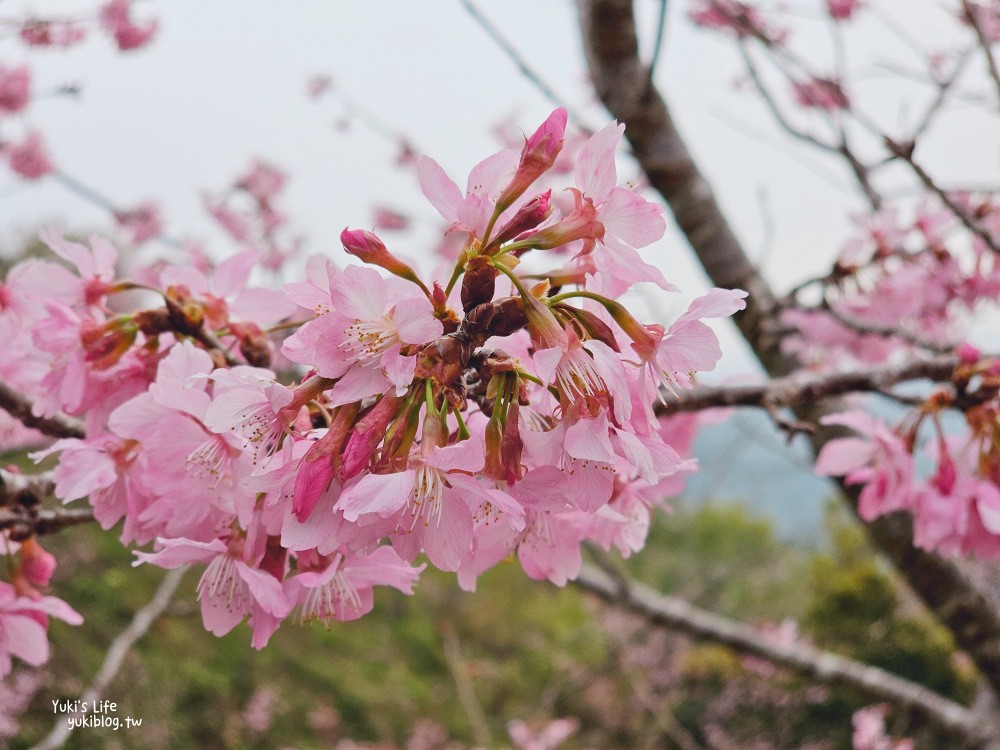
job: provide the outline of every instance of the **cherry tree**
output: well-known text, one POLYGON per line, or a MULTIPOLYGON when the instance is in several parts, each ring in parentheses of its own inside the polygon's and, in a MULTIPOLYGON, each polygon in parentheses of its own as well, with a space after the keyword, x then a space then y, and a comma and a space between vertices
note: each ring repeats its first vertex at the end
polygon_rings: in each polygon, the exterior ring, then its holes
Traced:
MULTIPOLYGON (((994 124, 1000 103, 1000 5, 963 0, 938 10, 951 31, 942 48, 918 45, 920 70, 892 70, 926 87, 917 117, 900 125, 866 109, 847 59, 852 31, 878 3, 834 0, 809 5, 831 39, 831 60, 796 42, 798 17, 788 9, 732 0, 694 0, 687 9, 693 22, 736 48, 744 64, 743 94, 760 102, 786 137, 824 156, 850 177, 864 210, 854 218, 855 235, 827 271, 779 293, 740 241, 677 128, 655 78, 664 18, 649 59, 642 57, 631 0, 578 0, 580 34, 593 89, 608 113, 598 128, 579 121, 524 55, 469 1, 463 6, 554 105, 547 119, 524 127, 457 181, 401 134, 365 117, 399 143, 401 160, 440 219, 439 244, 415 261, 374 232, 349 226, 339 240, 355 261, 342 266, 321 255, 301 259, 301 240, 281 206, 285 174, 258 161, 224 190, 201 197, 206 211, 242 250, 225 258, 168 234, 157 204, 143 199, 123 208, 63 171, 24 116, 37 102, 30 66, 0 67, 0 156, 26 184, 52 179, 106 210, 117 245, 99 233, 82 242, 53 227, 39 234, 49 254, 14 263, 0 288, 0 394, 6 448, 29 446, 49 471, 2 470, 0 516, 9 573, 0 583, 0 677, 11 673, 15 659, 37 667, 48 659, 47 629, 54 618, 73 626, 85 618, 49 588, 57 560, 44 548, 46 535, 93 521, 135 549, 135 565, 201 570, 195 597, 207 631, 222 636, 246 621, 252 648, 263 649, 278 628, 359 619, 372 610, 378 586, 411 593, 427 565, 455 573, 459 588, 474 592, 479 575, 513 555, 530 578, 577 585, 650 620, 828 683, 850 685, 879 702, 913 711, 966 747, 1000 747, 1000 611, 995 562, 1000 554, 1000 354, 975 324, 995 313, 1000 290, 1000 207, 990 186, 949 184, 923 158, 938 121, 956 107, 971 107, 994 124), (968 707, 878 668, 703 611, 628 578, 607 553, 630 556, 643 548, 651 517, 698 467, 690 452, 700 423, 720 409, 761 408, 790 439, 804 435, 814 449, 816 473, 834 478, 875 544, 971 659, 981 682, 976 702, 968 707), (648 250, 665 232, 670 214, 713 285, 672 319, 650 319, 634 303, 638 289, 660 296, 677 292, 667 264, 648 250), (702 385, 724 353, 709 320, 731 318, 767 374, 759 383, 702 385), (168 250, 149 261, 122 263, 121 250, 157 242, 168 250), (887 422, 869 396, 896 403, 905 416, 887 422)), ((32 48, 72 45, 95 31, 129 54, 155 40, 159 25, 125 0, 115 0, 77 18, 4 17, 10 43, 32 48)), ((134 642, 166 607, 181 578, 174 572, 113 648, 86 696, 96 700, 134 642)), ((855 747, 906 747, 884 733, 887 708, 879 704, 855 716, 855 747)), ((380 205, 378 226, 405 230, 406 217, 380 205)), ((308 82, 314 98, 337 87, 325 77, 308 82)), ((69 731, 61 724, 40 747, 59 747, 69 731)), ((520 726, 510 736, 524 746, 541 743, 520 726)))

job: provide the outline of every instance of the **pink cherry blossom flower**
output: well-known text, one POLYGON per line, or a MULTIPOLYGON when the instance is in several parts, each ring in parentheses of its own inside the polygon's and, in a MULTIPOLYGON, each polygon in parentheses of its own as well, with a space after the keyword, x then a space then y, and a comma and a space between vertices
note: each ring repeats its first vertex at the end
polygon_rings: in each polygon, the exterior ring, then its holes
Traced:
POLYGON ((404 214, 384 206, 377 206, 373 209, 374 215, 373 220, 376 228, 385 230, 396 231, 406 230, 410 225, 410 218, 404 214))
POLYGON ((707 318, 727 317, 745 308, 746 291, 714 289, 707 294, 694 300, 685 312, 666 330, 658 324, 643 326, 650 339, 635 341, 632 346, 640 356, 644 373, 648 372, 653 382, 658 383, 669 392, 676 392, 675 388, 690 389, 693 385, 693 373, 713 370, 722 355, 718 340, 714 332, 702 321, 707 318))
POLYGON ((116 276, 117 252, 112 244, 105 239, 96 235, 90 236, 90 247, 66 240, 56 229, 48 229, 40 232, 40 239, 57 255, 75 267, 79 276, 79 286, 73 290, 73 298, 67 302, 73 306, 82 303, 88 305, 101 305, 105 297, 110 291, 116 276))
MULTIPOLYGON (((437 162, 426 156, 418 158, 417 165, 421 188, 425 196, 443 218, 451 223, 451 229, 467 232, 482 241, 502 190, 509 184, 519 164, 518 153, 512 149, 504 149, 476 165, 469 174, 465 195, 446 174, 437 162)), ((517 207, 515 203, 507 212, 517 207)), ((503 216, 497 223, 503 224, 503 216)))
POLYGON ((284 593, 281 582, 267 572, 251 566, 243 559, 240 541, 234 538, 227 543, 218 538, 206 543, 183 539, 161 539, 157 541, 158 551, 152 553, 136 552, 137 559, 133 564, 152 563, 165 568, 173 568, 190 563, 208 563, 198 583, 198 593, 205 629, 218 636, 225 635, 250 615, 254 635, 252 643, 255 648, 263 648, 273 631, 271 618, 284 619, 291 610, 291 603, 284 593))
POLYGON ((319 98, 333 86, 333 78, 327 74, 320 73, 310 76, 307 82, 307 92, 310 98, 315 99, 319 98))
POLYGON ((27 66, 19 66, 15 68, 10 68, 0 65, 0 114, 10 115, 18 112, 28 105, 30 98, 31 73, 27 66))
POLYGON ((77 23, 35 19, 29 19, 22 25, 19 35, 22 41, 29 46, 42 47, 69 47, 83 40, 87 33, 85 27, 77 23))
POLYGON ((54 171, 54 166, 45 148, 41 135, 36 131, 31 131, 19 142, 11 143, 6 145, 3 150, 7 158, 9 166, 15 173, 28 180, 38 180, 54 171))
POLYGON ((592 201, 597 208, 596 219, 604 226, 604 234, 593 253, 600 283, 595 289, 616 296, 634 283, 644 281, 655 283, 665 290, 671 291, 677 289, 665 280, 660 270, 642 260, 636 250, 648 246, 662 237, 666 226, 662 217, 663 207, 646 200, 635 191, 617 186, 616 152, 624 131, 624 126, 614 121, 593 135, 580 150, 574 180, 584 196, 592 201))
POLYGON ((141 24, 136 24, 131 18, 131 0, 112 0, 102 6, 100 12, 100 21, 104 29, 113 36, 119 49, 125 51, 141 48, 150 42, 158 28, 158 22, 154 19, 141 24))
POLYGON ((290 580, 290 595, 300 608, 303 622, 317 620, 328 624, 331 620, 347 621, 358 619, 372 610, 374 602, 373 589, 376 585, 393 587, 406 594, 413 594, 413 586, 426 566, 413 567, 400 558, 391 546, 379 546, 370 554, 335 555, 332 560, 324 561, 320 558, 312 564, 306 556, 300 559, 301 571, 290 580))
POLYGON ((849 100, 840 83, 832 79, 820 78, 812 78, 805 81, 793 82, 792 86, 794 98, 797 104, 803 107, 821 109, 828 111, 847 109, 850 105, 849 100))
POLYGON ((759 34, 779 43, 787 36, 787 32, 773 27, 766 23, 758 10, 752 4, 735 0, 698 0, 689 15, 694 24, 728 32, 740 38, 759 34))
POLYGON ((207 322, 212 328, 221 328, 233 321, 252 322, 261 327, 267 327, 289 316, 295 307, 280 291, 259 287, 250 287, 248 281, 255 265, 259 259, 259 254, 252 250, 247 250, 231 256, 217 266, 210 276, 192 267, 166 267, 161 275, 160 285, 164 288, 179 286, 202 301, 207 322))
POLYGON ((861 411, 852 411, 841 414, 823 417, 822 424, 839 425, 853 429, 864 437, 847 437, 833 439, 824 446, 817 457, 814 470, 819 475, 844 476, 847 484, 865 484, 859 496, 858 511, 862 518, 869 521, 883 514, 913 507, 913 461, 910 451, 901 438, 880 421, 861 411))
POLYGON ((280 193, 284 187, 287 180, 287 175, 276 167, 260 161, 255 161, 252 165, 250 171, 236 181, 236 185, 247 192, 259 201, 264 202, 270 201, 280 193))
POLYGON ((484 447, 479 440, 472 439, 447 447, 421 447, 421 454, 411 458, 409 468, 401 472, 386 474, 366 474, 357 482, 345 488, 337 507, 348 521, 355 521, 368 514, 395 519, 396 532, 392 538, 393 545, 405 559, 413 560, 422 548, 433 564, 442 570, 457 571, 472 541, 473 516, 470 506, 470 499, 486 496, 485 490, 469 475, 482 469, 485 459, 484 447))
POLYGON ((321 376, 339 379, 332 391, 332 404, 336 406, 385 392, 393 387, 401 396, 412 380, 416 362, 414 356, 402 354, 403 345, 422 345, 443 335, 443 326, 434 316, 432 307, 425 296, 401 296, 399 287, 383 279, 376 270, 364 267, 349 266, 330 281, 331 312, 307 324, 286 341, 282 351, 292 360, 313 366, 321 376))
POLYGON ((863 0, 827 0, 827 10, 831 18, 840 21, 851 19, 865 4, 863 0))
POLYGON ((162 219, 158 206, 155 202, 149 201, 141 204, 132 209, 116 213, 114 218, 118 224, 129 231, 132 244, 139 245, 162 234, 162 219))
POLYGON ((55 617, 75 626, 83 623, 83 618, 67 604, 61 600, 50 596, 40 597, 36 599, 18 595, 15 587, 0 580, 0 678, 5 677, 12 670, 12 657, 16 657, 33 666, 40 666, 49 659, 49 646, 47 638, 48 617, 55 617))

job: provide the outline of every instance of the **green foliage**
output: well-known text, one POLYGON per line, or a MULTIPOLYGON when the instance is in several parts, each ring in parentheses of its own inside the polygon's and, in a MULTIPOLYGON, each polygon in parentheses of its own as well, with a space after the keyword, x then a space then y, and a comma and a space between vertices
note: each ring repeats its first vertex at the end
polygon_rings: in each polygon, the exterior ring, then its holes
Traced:
MULTIPOLYGON (((771 744, 755 747, 844 747, 849 737, 851 712, 866 702, 848 691, 820 691, 792 675, 761 669, 719 646, 694 644, 595 603, 577 591, 528 580, 513 560, 488 572, 473 595, 458 592, 452 576, 427 570, 414 597, 377 590, 375 613, 361 620, 329 627, 284 624, 265 651, 252 652, 245 625, 219 640, 204 631, 194 593, 200 571, 189 573, 172 609, 128 658, 108 697, 118 703, 118 715, 143 718, 141 730, 79 730, 66 747, 169 748, 328 748, 344 737, 404 747, 414 728, 430 718, 463 747, 474 744, 471 720, 457 693, 455 671, 467 673, 486 719, 492 747, 506 747, 506 722, 515 718, 536 722, 567 715, 579 717, 581 729, 564 747, 683 747, 685 737, 706 745, 708 734, 723 731, 739 747, 763 737, 771 744), (271 722, 255 730, 245 711, 268 688, 271 722), (460 662, 446 655, 445 640, 459 644, 460 662)), ((914 605, 905 601, 850 522, 831 516, 829 550, 813 552, 775 539, 769 525, 737 506, 706 506, 656 518, 647 550, 627 563, 634 575, 708 609, 757 623, 796 619, 814 642, 880 665, 963 700, 971 693, 971 675, 957 664, 948 636, 914 605)), ((150 597, 163 573, 149 566, 129 569, 130 556, 111 535, 87 528, 50 540, 61 563, 54 589, 87 616, 80 629, 54 622, 50 682, 36 700, 11 748, 27 748, 52 726, 51 700, 77 697, 99 666, 108 643, 150 597)))
POLYGON ((956 647, 948 631, 912 602, 906 607, 900 596, 901 586, 865 548, 862 532, 855 526, 834 518, 830 521, 833 552, 816 556, 812 564, 812 598, 803 622, 818 644, 895 673, 964 702, 970 701, 975 690, 974 676, 964 663, 955 658, 956 647))

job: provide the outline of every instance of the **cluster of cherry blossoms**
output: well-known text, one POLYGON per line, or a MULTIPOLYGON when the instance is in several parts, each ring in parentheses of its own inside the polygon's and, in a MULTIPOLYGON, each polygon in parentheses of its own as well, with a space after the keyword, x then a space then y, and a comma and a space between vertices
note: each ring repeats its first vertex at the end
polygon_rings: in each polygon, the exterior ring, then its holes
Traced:
MULTIPOLYGON (((0 128, 0 155, 12 171, 26 180, 37 180, 53 172, 55 167, 42 135, 37 129, 28 125, 21 125, 13 136, 8 130, 8 122, 23 118, 32 100, 38 96, 33 89, 32 70, 26 65, 8 66, 0 61, 0 128)), ((64 48, 78 44, 86 38, 94 19, 82 16, 78 19, 66 18, 54 20, 28 14, 20 18, 2 18, 5 28, 13 28, 21 43, 32 48, 64 48)), ((158 28, 157 20, 136 21, 132 13, 132 0, 110 0, 98 8, 96 23, 101 32, 111 37, 119 51, 129 51, 144 47, 154 38, 158 28)))
MULTIPOLYGON (((636 251, 664 234, 661 207, 618 185, 614 156, 624 128, 614 122, 580 144, 572 184, 558 200, 535 183, 555 165, 565 140, 566 112, 557 109, 518 149, 505 148, 474 167, 464 192, 427 156, 418 162, 422 190, 462 242, 450 272, 427 282, 369 231, 344 230, 341 242, 363 264, 340 267, 322 256, 310 259, 304 280, 275 291, 247 284, 260 254, 241 252, 209 271, 161 264, 119 279, 116 248, 99 236, 79 245, 50 230, 41 237, 63 263, 31 258, 13 267, 2 288, 0 377, 32 397, 37 414, 81 416, 87 436, 62 438, 33 456, 39 461, 55 457, 54 494, 67 504, 86 499, 102 528, 120 525, 123 543, 153 546, 136 561, 171 568, 192 562, 206 565, 197 588, 205 627, 220 636, 248 617, 258 649, 284 620, 355 620, 373 608, 373 587, 389 585, 409 594, 426 563, 456 573, 460 587, 474 591, 479 574, 514 555, 529 576, 564 584, 578 573, 585 540, 629 554, 643 547, 652 508, 679 489, 680 477, 695 468, 689 454, 696 416, 658 417, 652 404, 692 385, 694 373, 713 369, 722 352, 705 319, 727 317, 744 306, 743 291, 715 289, 695 301, 669 326, 639 323, 615 297, 639 280, 673 289, 636 251), (530 250, 548 267, 542 273, 524 273, 530 250)), ((79 621, 59 600, 41 595, 55 561, 29 536, 20 548, 10 589, 11 613, 24 609, 79 621)), ((276 187, 272 173, 260 168, 242 189, 264 202, 276 187)), ((39 661, 1 641, 0 652, 39 661)))

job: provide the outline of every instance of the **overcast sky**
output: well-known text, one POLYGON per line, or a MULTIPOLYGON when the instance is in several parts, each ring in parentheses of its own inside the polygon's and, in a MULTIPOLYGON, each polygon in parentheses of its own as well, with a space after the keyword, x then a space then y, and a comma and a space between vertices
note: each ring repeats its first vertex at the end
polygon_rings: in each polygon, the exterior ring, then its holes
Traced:
MULTIPOLYGON (((203 238, 220 256, 236 248, 212 226, 200 208, 199 192, 220 189, 257 157, 285 168, 292 177, 282 205, 308 239, 307 250, 340 256, 338 236, 344 225, 371 227, 373 204, 399 207, 416 218, 422 230, 400 242, 404 253, 414 257, 438 226, 433 209, 421 198, 413 172, 392 166, 395 146, 357 121, 347 132, 335 127, 343 112, 334 99, 309 100, 305 81, 316 72, 330 74, 340 88, 437 159, 462 186, 470 166, 498 148, 490 127, 511 115, 529 132, 552 108, 465 12, 457 0, 405 1, 152 0, 136 4, 137 15, 158 16, 162 28, 151 47, 120 55, 101 37, 72 50, 31 53, 38 91, 70 82, 83 84, 82 98, 49 98, 33 107, 29 122, 43 130, 59 167, 126 206, 148 198, 160 201, 170 234, 203 238)), ((763 108, 733 86, 742 69, 731 44, 688 23, 686 0, 673 0, 656 80, 674 107, 676 119, 740 235, 778 286, 825 269, 850 232, 849 215, 864 208, 845 171, 834 161, 789 142, 772 124, 763 108)), ((566 0, 481 0, 480 6, 542 74, 595 127, 608 120, 588 90, 573 2, 566 0)), ((889 128, 904 128, 918 110, 921 93, 880 72, 876 63, 894 60, 916 68, 919 59, 873 15, 852 27, 849 67, 865 85, 858 97, 889 128)), ((0 172, 0 240, 53 222, 75 230, 107 227, 107 216, 52 182, 29 187, 0 172)), ((971 107, 950 114, 921 155, 946 180, 997 181, 997 131, 971 107)), ((672 227, 662 242, 644 252, 688 293, 666 304, 676 312, 707 284, 672 227)), ((882 6, 904 10, 908 32, 937 48, 947 46, 947 18, 940 4, 923 0, 891 0, 882 6)), ((787 3, 802 20, 800 42, 824 61, 829 42, 815 0, 787 3)), ((0 1, 0 16, 78 9, 83 2, 0 1)), ((658 1, 638 0, 647 54, 654 36, 658 1)), ((0 43, 0 64, 17 63, 26 53, 10 41, 0 43)), ((737 347, 722 369, 731 372, 748 366, 737 347)))

